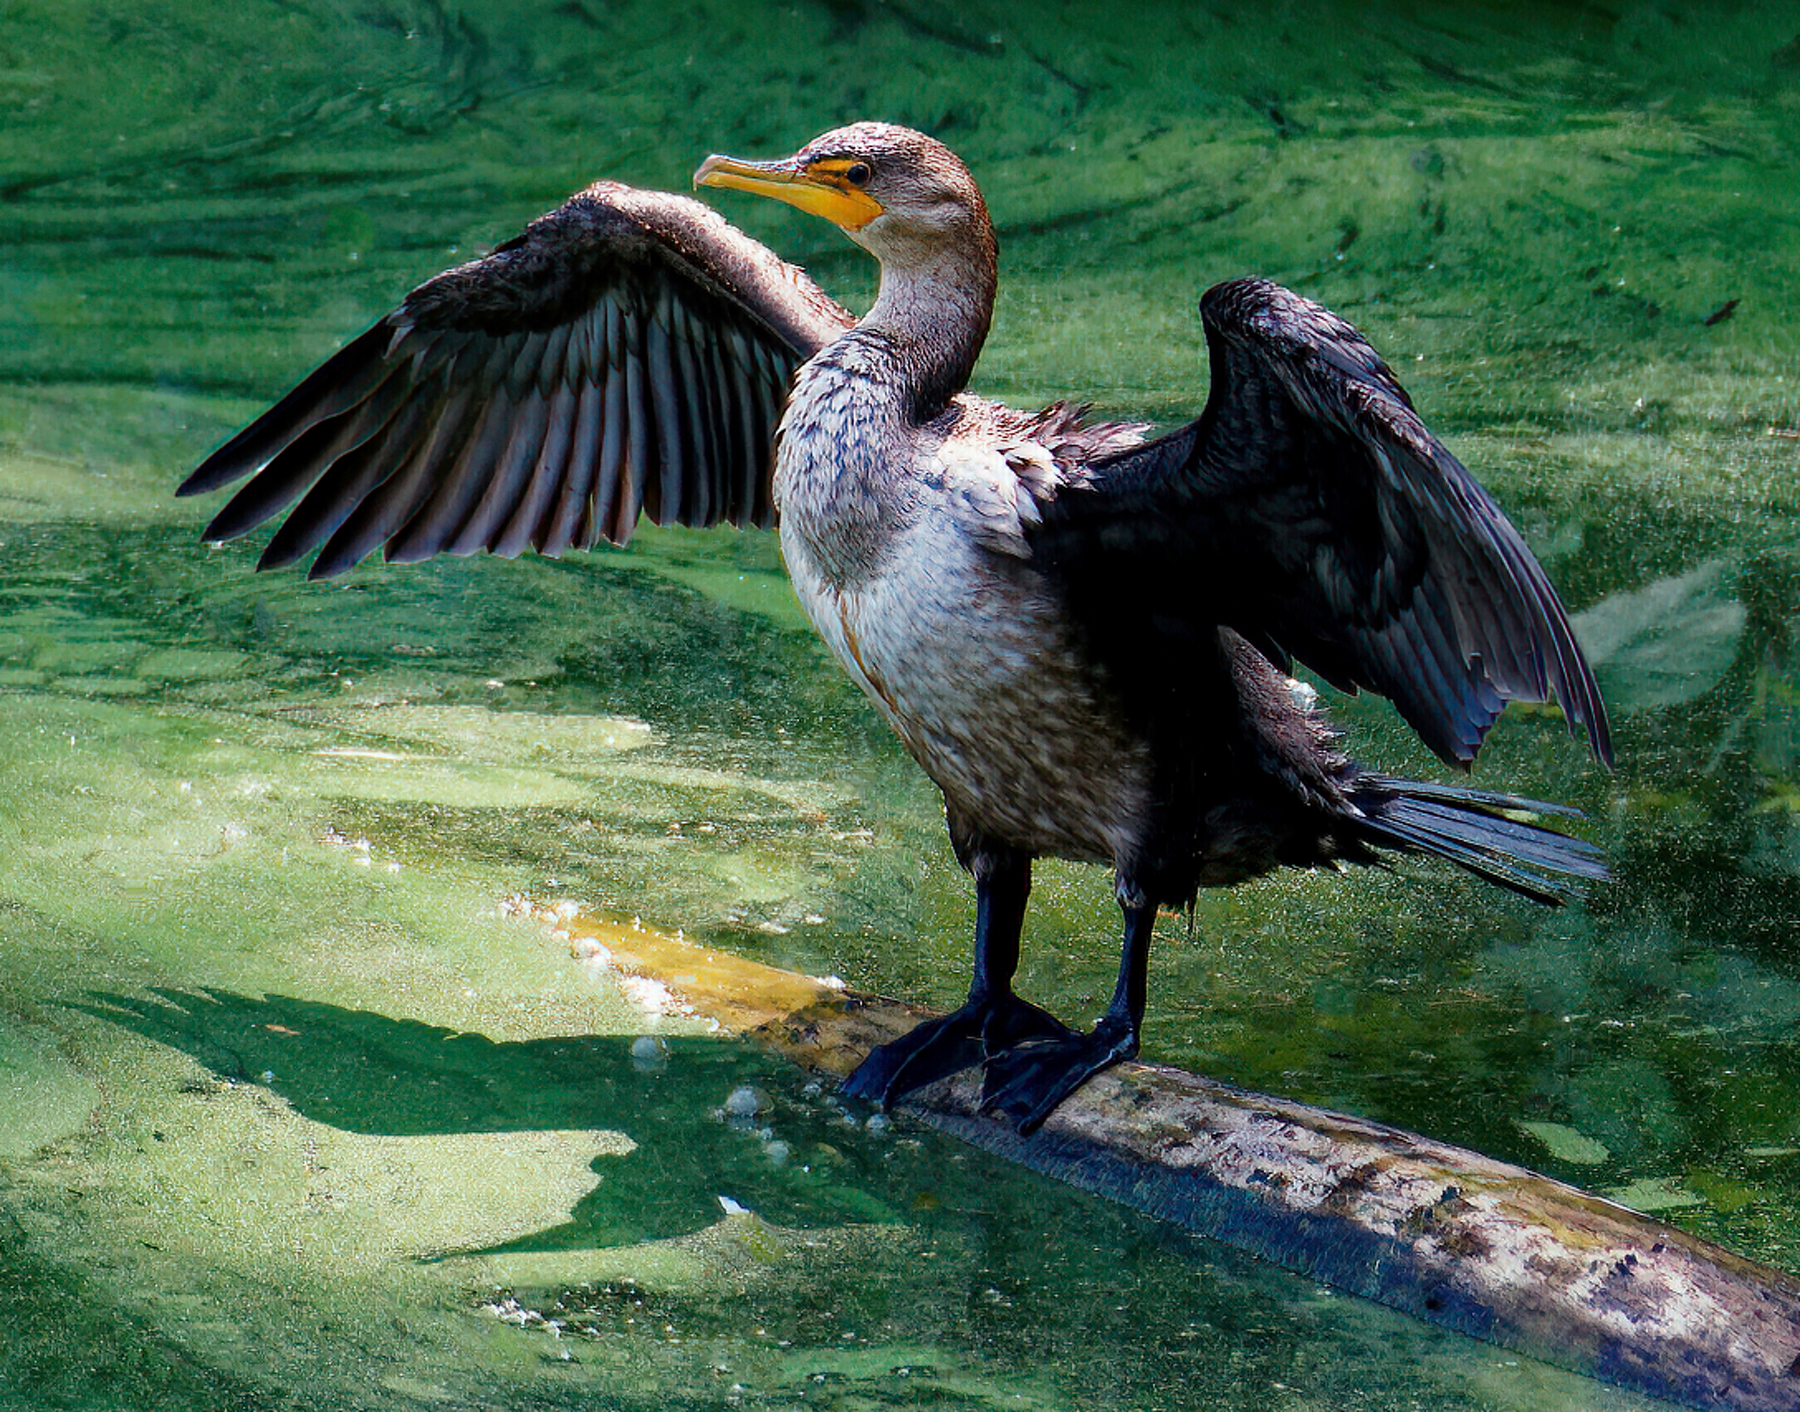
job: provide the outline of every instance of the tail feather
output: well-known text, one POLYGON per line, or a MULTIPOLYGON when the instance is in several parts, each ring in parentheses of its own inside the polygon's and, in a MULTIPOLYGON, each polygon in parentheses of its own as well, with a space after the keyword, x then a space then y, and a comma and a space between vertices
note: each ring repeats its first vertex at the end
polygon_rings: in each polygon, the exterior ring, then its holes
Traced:
POLYGON ((1359 778, 1351 797, 1364 814, 1357 827, 1365 841, 1378 847, 1443 858, 1488 881, 1551 905, 1582 895, 1584 882, 1604 880, 1609 876, 1602 853, 1594 845, 1521 818, 1518 813, 1581 818, 1578 810, 1501 793, 1370 775, 1359 778))

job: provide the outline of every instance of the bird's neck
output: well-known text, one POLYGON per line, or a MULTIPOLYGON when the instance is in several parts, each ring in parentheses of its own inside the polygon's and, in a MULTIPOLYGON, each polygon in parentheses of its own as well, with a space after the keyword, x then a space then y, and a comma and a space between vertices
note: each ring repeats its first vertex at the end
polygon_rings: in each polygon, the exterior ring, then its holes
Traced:
POLYGON ((869 314, 812 358, 800 371, 784 417, 775 473, 784 548, 799 580, 829 585, 836 591, 877 574, 914 512, 915 457, 924 427, 942 414, 968 381, 988 329, 996 283, 991 235, 973 257, 950 250, 884 261, 880 293, 869 314))
POLYGON ((903 262, 884 260, 878 299, 857 327, 880 336, 878 341, 890 349, 902 378, 896 381, 910 390, 912 405, 907 409, 914 421, 922 423, 934 418, 968 383, 989 329, 997 282, 997 262, 991 232, 968 244, 924 253, 903 262))

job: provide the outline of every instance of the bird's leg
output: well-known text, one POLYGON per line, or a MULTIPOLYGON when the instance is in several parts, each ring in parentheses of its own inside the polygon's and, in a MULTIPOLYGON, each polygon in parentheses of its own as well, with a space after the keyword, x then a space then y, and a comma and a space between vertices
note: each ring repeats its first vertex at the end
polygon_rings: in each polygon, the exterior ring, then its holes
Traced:
POLYGON ((982 850, 969 859, 977 889, 977 913, 973 977, 967 1000, 956 1011, 921 1023, 905 1035, 872 1051, 842 1085, 844 1094, 890 1106, 918 1088, 978 1064, 991 1055, 1029 1039, 1073 1038, 1075 1033, 1041 1009, 1017 998, 1010 987, 1019 960, 1020 935, 1030 884, 1030 857, 1019 852, 982 850))
POLYGON ((1121 890, 1124 930, 1120 968, 1112 1000, 1091 1033, 1033 1039, 989 1060, 984 1081, 982 1110, 996 1109, 1013 1119, 1021 1134, 1028 1134, 1040 1126, 1056 1107, 1093 1075, 1138 1052, 1139 1036, 1146 1002, 1148 956, 1157 908, 1153 901, 1121 890))

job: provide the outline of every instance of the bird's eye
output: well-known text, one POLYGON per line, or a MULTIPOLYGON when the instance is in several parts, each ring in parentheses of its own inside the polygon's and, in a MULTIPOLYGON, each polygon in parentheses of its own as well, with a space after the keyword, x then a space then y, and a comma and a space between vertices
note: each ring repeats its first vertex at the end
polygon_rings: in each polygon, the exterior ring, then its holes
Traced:
POLYGON ((859 161, 853 163, 845 169, 843 176, 848 183, 859 188, 865 186, 872 176, 872 168, 868 163, 859 161))

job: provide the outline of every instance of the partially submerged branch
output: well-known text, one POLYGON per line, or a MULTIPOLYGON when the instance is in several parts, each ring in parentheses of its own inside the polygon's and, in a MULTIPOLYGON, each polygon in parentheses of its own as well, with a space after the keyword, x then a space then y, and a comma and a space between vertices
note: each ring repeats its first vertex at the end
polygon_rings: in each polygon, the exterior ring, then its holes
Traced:
MULTIPOLYGON (((1706 1408, 1800 1412, 1800 1279, 1750 1262, 1669 1226, 1536 1173, 1391 1127, 1223 1085, 1177 1069, 1132 1062, 1092 1080, 1029 1139, 978 1111, 979 1075, 970 1073, 923 1091, 907 1103, 926 1121, 990 1152, 1264 1257, 1279 1265, 1434 1323, 1648 1394, 1706 1408)), ((627 974, 664 986, 685 1005, 819 1073, 843 1076, 870 1050, 921 1019, 919 1010, 654 932, 578 917, 566 923, 578 946, 627 974)))

